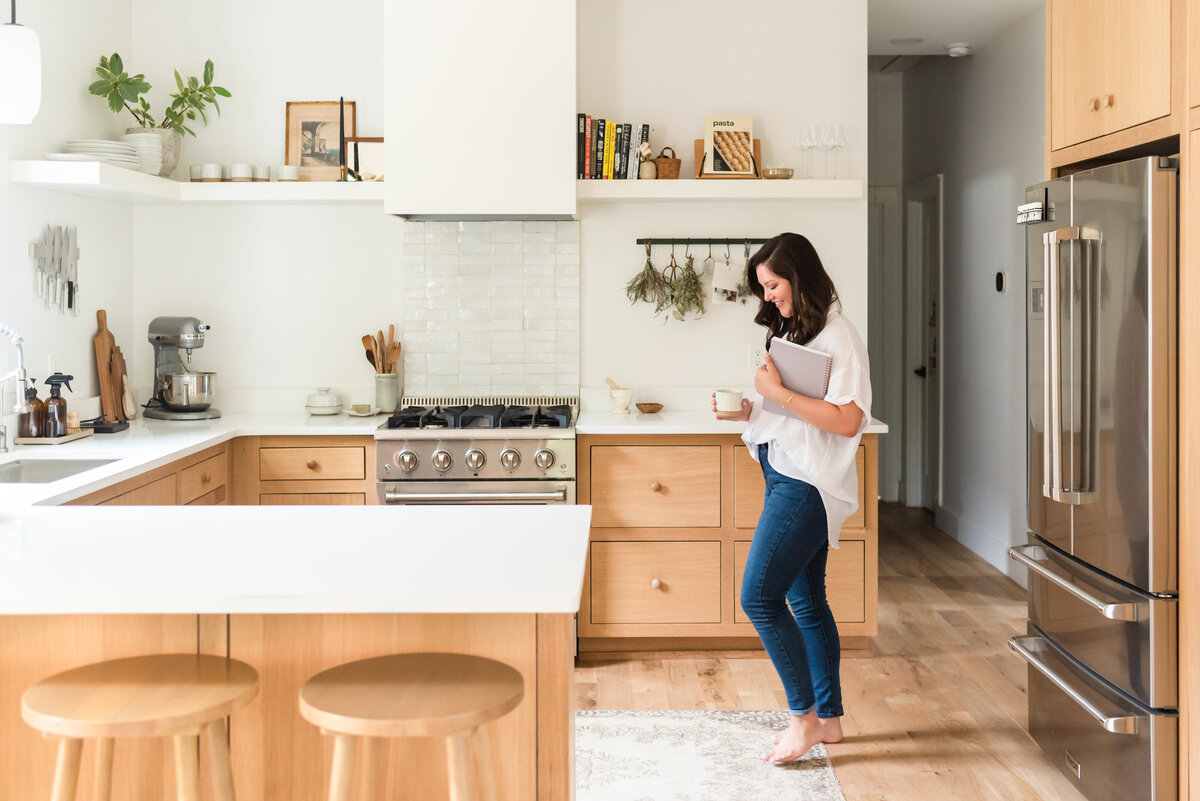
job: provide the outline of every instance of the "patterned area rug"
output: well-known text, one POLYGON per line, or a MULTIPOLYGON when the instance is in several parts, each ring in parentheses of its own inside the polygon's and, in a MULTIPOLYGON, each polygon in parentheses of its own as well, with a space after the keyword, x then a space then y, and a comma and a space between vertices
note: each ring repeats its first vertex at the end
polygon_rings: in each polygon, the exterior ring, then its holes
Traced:
POLYGON ((818 744, 799 761, 780 766, 760 761, 769 748, 771 735, 787 726, 788 718, 786 711, 609 711, 588 710, 576 712, 576 773, 577 801, 735 801, 765 799, 776 801, 845 801, 823 745, 818 744))

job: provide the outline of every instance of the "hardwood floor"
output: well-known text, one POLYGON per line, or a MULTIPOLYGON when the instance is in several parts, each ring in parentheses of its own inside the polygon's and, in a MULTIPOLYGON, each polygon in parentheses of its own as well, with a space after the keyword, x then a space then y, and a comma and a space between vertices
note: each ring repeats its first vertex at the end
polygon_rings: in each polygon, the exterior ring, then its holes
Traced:
MULTIPOLYGON (((827 747, 847 801, 1082 801, 1082 797, 1043 755, 1026 732, 1026 667, 1007 648, 1008 637, 1025 632, 1025 591, 933 525, 931 513, 882 503, 880 507, 879 631, 864 659, 847 656, 842 662, 845 741, 827 747)), ((575 671, 577 709, 779 709, 785 704, 781 685, 769 661, 759 651, 610 657, 583 654, 575 671)))

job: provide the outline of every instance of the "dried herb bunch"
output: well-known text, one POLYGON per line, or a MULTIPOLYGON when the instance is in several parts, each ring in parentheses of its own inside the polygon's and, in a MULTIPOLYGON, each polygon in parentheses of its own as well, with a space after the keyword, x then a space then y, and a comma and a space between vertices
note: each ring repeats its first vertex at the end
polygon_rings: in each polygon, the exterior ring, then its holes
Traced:
POLYGON ((655 304, 655 314, 659 313, 671 303, 671 285, 651 262, 651 245, 646 243, 646 261, 643 270, 626 284, 626 293, 631 303, 644 302, 655 304))
POLYGON ((683 269, 674 279, 671 287, 674 300, 674 307, 673 315, 678 321, 683 321, 689 312, 695 312, 695 319, 704 315, 703 291, 699 277, 694 268, 694 256, 688 254, 683 269))

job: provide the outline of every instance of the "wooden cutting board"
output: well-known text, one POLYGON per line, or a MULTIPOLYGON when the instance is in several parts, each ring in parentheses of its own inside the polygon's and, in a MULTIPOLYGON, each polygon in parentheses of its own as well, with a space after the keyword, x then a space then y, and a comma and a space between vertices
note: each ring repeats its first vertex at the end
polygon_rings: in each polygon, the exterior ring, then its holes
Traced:
POLYGON ((125 391, 127 380, 126 365, 119 346, 113 346, 111 362, 111 374, 114 391, 117 401, 116 405, 119 420, 127 420, 135 414, 136 410, 131 410, 125 402, 125 391))
POLYGON ((104 419, 111 422, 120 419, 120 400, 112 381, 112 355, 115 344, 113 335, 107 328, 107 316, 105 310, 101 309, 97 311, 98 331, 94 337, 94 343, 102 411, 104 419))

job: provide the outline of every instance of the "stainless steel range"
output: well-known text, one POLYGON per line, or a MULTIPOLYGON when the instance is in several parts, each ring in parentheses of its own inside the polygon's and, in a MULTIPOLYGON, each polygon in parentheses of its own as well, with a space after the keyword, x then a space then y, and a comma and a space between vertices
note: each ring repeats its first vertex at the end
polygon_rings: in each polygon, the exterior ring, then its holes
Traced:
POLYGON ((577 397, 405 397, 394 414, 376 431, 377 489, 381 504, 573 504, 575 500, 575 421, 578 411, 577 397))

